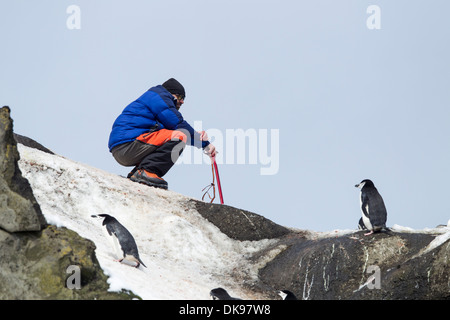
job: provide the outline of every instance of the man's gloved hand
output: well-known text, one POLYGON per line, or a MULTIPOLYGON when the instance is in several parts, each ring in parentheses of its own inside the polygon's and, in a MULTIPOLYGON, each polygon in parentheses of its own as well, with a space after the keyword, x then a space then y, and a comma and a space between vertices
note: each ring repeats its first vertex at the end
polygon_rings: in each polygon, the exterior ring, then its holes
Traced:
MULTIPOLYGON (((204 149, 204 150, 206 154, 212 158, 214 158, 216 155, 216 149, 214 145, 210 144, 204 149)), ((202 131, 198 133, 200 134, 200 139, 203 141, 208 141, 208 139, 209 139, 207 134, 206 131, 202 131)))
POLYGON ((204 149, 205 153, 210 157, 213 158, 215 157, 217 152, 215 146, 211 144, 210 144, 204 149))

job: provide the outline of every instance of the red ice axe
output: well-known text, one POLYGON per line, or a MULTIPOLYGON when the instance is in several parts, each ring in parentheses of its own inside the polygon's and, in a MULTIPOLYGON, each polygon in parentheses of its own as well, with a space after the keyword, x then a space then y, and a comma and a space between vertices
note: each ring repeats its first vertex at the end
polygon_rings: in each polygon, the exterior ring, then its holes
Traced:
POLYGON ((220 180, 217 163, 216 164, 215 157, 211 157, 212 163, 212 173, 213 181, 210 185, 205 187, 202 191, 206 191, 203 195, 202 199, 203 201, 205 197, 207 194, 211 201, 209 202, 211 203, 214 201, 215 197, 215 176, 217 180, 217 184, 219 192, 220 200, 221 204, 223 204, 223 197, 220 180), (209 189, 213 188, 213 194, 212 198, 209 193, 209 189))
POLYGON ((213 162, 215 171, 215 176, 216 174, 218 188, 219 192, 220 200, 221 204, 223 204, 223 198, 221 186, 219 174, 218 169, 217 162, 216 164, 215 158, 213 158, 213 162))

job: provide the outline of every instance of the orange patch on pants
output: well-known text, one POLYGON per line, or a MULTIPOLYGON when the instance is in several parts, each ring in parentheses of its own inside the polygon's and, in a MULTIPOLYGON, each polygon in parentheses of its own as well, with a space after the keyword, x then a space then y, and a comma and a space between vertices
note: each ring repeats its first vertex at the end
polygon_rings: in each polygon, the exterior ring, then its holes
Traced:
POLYGON ((160 146, 169 141, 174 141, 178 140, 182 141, 186 143, 187 141, 187 136, 183 132, 176 130, 161 129, 155 132, 149 133, 145 133, 136 138, 138 140, 147 144, 155 145, 156 146, 160 146))

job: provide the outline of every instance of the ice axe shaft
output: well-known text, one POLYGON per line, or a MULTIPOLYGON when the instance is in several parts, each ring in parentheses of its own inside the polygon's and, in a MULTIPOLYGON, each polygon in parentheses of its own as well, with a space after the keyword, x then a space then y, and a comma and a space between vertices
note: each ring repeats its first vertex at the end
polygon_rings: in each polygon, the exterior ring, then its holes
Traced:
POLYGON ((222 191, 221 184, 218 169, 217 162, 216 164, 215 158, 213 158, 213 162, 215 171, 216 178, 217 180, 217 184, 219 192, 220 200, 221 204, 224 204, 222 191))

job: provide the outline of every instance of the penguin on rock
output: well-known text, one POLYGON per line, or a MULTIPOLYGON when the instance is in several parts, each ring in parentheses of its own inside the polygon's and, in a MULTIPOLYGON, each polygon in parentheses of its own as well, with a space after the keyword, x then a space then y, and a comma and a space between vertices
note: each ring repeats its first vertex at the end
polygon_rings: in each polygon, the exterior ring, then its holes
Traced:
POLYGON ((362 213, 362 217, 359 222, 359 228, 363 230, 366 229, 370 231, 364 235, 369 235, 373 233, 382 231, 386 230, 387 211, 384 203, 383 199, 372 181, 368 179, 366 179, 354 186, 361 190, 360 195, 360 204, 362 213))

